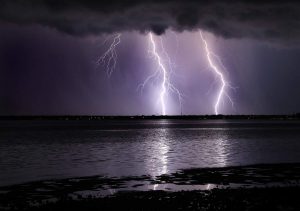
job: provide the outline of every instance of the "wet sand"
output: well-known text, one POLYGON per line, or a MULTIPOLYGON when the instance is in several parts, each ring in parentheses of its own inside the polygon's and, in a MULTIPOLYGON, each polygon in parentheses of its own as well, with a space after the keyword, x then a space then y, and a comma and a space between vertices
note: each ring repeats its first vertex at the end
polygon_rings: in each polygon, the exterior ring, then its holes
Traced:
POLYGON ((122 205, 122 210, 160 210, 164 209, 178 210, 182 209, 187 210, 258 210, 300 210, 300 203, 299 199, 300 191, 300 163, 292 164, 280 164, 256 165, 237 167, 194 169, 182 170, 172 174, 163 175, 153 178, 149 176, 112 178, 100 176, 40 181, 4 187, 0 187, 0 209, 5 210, 33 210, 31 209, 44 210, 72 209, 75 210, 110 210, 122 205))
POLYGON ((77 200, 67 199, 63 198, 54 203, 48 203, 38 207, 31 207, 30 210, 223 210, 227 211, 256 210, 300 210, 300 204, 299 200, 300 190, 299 188, 255 188, 251 189, 216 189, 209 191, 191 191, 173 192, 159 191, 137 192, 130 192, 118 193, 112 196, 101 198, 85 198, 77 200))

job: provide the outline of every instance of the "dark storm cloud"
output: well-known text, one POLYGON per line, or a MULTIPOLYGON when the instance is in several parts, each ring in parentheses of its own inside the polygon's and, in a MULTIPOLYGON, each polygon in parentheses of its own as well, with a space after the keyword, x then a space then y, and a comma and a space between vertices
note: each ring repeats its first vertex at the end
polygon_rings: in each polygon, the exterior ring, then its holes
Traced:
POLYGON ((295 1, 289 1, 267 0, 262 1, 230 0, 212 0, 208 1, 184 0, 165 0, 146 0, 142 1, 134 0, 110 0, 102 1, 74 0, 70 1, 64 0, 2 0, 0 3, 0 16, 1 20, 21 24, 38 24, 56 29, 74 35, 80 35, 118 32, 136 30, 142 32, 150 30, 158 34, 162 34, 168 28, 179 31, 186 30, 194 30, 200 28, 224 37, 231 37, 235 38, 246 37, 286 42, 298 42, 300 39, 300 4, 295 1))

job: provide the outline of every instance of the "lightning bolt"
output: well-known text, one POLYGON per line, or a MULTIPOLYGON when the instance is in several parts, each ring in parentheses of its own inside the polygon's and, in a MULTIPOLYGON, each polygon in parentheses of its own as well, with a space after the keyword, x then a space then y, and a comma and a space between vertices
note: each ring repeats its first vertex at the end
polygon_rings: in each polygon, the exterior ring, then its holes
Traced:
POLYGON ((159 99, 161 106, 161 111, 162 115, 166 115, 166 98, 169 91, 171 91, 177 95, 180 104, 180 108, 182 112, 182 100, 183 96, 179 90, 171 83, 171 81, 170 77, 173 72, 172 63, 170 58, 164 47, 162 38, 160 36, 160 46, 168 64, 168 68, 165 64, 165 61, 162 56, 158 53, 158 49, 157 44, 152 33, 150 32, 148 36, 149 38, 149 45, 150 43, 149 50, 148 50, 153 57, 156 62, 157 62, 158 68, 152 75, 148 76, 142 84, 140 84, 138 88, 142 89, 146 86, 148 82, 161 75, 162 79, 160 87, 160 95, 159 99))
POLYGON ((209 49, 207 42, 204 37, 201 31, 200 32, 200 37, 204 45, 207 59, 209 64, 211 68, 219 79, 221 86, 219 92, 218 92, 216 101, 214 107, 214 111, 217 116, 219 113, 219 108, 220 102, 223 98, 224 95, 228 98, 232 105, 233 107, 233 102, 229 95, 225 92, 226 87, 231 87, 227 81, 226 80, 222 71, 222 69, 219 69, 217 65, 214 63, 213 58, 215 58, 219 64, 224 70, 225 68, 220 58, 209 49))
POLYGON ((106 39, 105 40, 103 44, 104 44, 109 40, 112 38, 112 42, 109 47, 104 53, 96 62, 97 66, 101 66, 99 65, 105 66, 107 75, 109 78, 116 68, 118 55, 117 57, 116 47, 121 43, 121 33, 118 33, 111 36, 106 39))
POLYGON ((166 110, 165 99, 166 91, 167 75, 167 71, 164 65, 160 56, 157 52, 157 49, 156 44, 153 37, 152 33, 149 33, 149 37, 152 48, 153 49, 149 51, 153 54, 153 55, 155 59, 158 63, 159 68, 161 69, 162 73, 163 80, 161 84, 160 99, 161 103, 162 115, 166 115, 166 110))
MULTIPOLYGON (((175 74, 175 71, 173 69, 173 63, 171 61, 170 57, 165 49, 163 44, 163 40, 161 36, 160 38, 160 42, 162 50, 162 51, 166 58, 168 63, 169 69, 167 80, 168 90, 169 90, 176 94, 179 102, 181 114, 182 114, 182 102, 183 96, 179 90, 171 83, 171 78, 172 74, 175 74)), ((177 47, 179 47, 178 46, 178 41, 176 36, 177 47)), ((178 48, 176 50, 177 52, 178 48)))

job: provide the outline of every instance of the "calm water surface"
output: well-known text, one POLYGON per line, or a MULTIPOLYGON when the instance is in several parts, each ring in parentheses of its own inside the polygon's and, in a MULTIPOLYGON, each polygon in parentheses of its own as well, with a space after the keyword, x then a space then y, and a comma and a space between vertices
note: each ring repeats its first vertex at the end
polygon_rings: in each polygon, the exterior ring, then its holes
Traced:
POLYGON ((71 177, 98 175, 116 176, 137 175, 158 175, 173 172, 179 169, 202 167, 215 167, 264 163, 300 162, 300 121, 277 121, 225 120, 126 120, 122 121, 112 120, 106 121, 0 121, 0 186, 38 180, 71 177))

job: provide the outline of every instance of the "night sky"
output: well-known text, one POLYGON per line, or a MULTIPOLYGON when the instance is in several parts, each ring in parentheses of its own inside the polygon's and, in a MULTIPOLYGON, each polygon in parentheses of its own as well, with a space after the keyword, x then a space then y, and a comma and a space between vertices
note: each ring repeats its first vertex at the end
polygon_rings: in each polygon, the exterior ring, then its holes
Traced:
MULTIPOLYGON (((161 38, 172 63, 173 73, 170 79, 183 96, 182 114, 214 114, 214 107, 217 93, 220 88, 219 81, 210 68, 199 34, 201 29, 212 51, 219 56, 226 69, 222 68, 226 79, 232 88, 227 87, 226 92, 232 98, 234 105, 224 96, 220 104, 220 114, 292 114, 300 111, 300 4, 296 1, 283 1, 271 0, 257 1, 235 0, 192 1, 122 0, 98 1, 74 0, 0 0, 0 115, 161 115, 159 97, 161 77, 151 80, 142 90, 138 87, 150 75, 157 70, 157 63, 149 52, 149 31, 153 33, 158 45, 161 38), (107 76, 105 66, 96 64, 97 59, 108 49, 115 33, 122 33, 121 42, 116 48, 118 58, 116 68, 110 77, 107 76)), ((176 94, 169 92, 166 101, 167 114, 180 114, 181 110, 176 94)))

